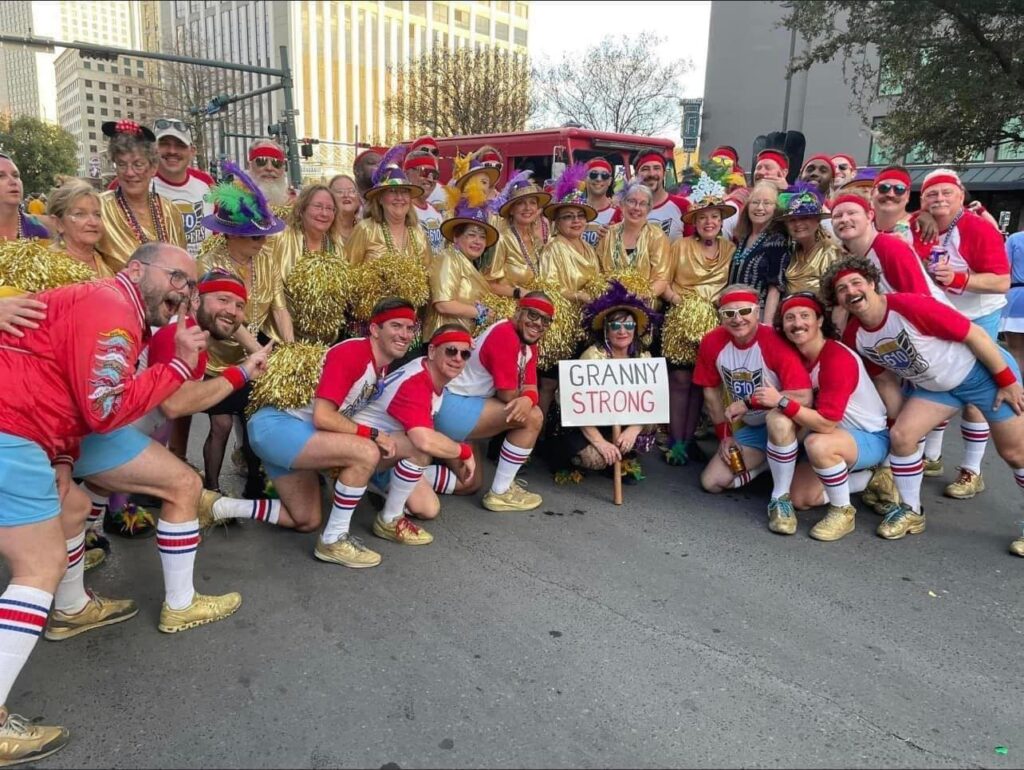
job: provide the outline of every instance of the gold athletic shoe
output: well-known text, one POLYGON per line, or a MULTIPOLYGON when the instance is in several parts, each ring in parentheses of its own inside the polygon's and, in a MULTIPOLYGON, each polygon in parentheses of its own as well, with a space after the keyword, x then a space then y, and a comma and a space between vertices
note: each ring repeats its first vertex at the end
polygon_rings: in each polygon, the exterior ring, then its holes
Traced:
POLYGON ((797 518, 789 494, 784 494, 777 498, 771 498, 768 509, 768 529, 776 534, 791 535, 797 531, 797 518))
POLYGON ((240 594, 235 591, 221 596, 209 596, 195 593, 192 603, 188 607, 179 610, 171 609, 165 602, 162 606, 158 627, 159 631, 166 633, 175 633, 226 618, 238 610, 242 600, 240 594))
POLYGON ((404 545, 416 546, 430 544, 433 540, 433 536, 412 522, 405 514, 389 524, 384 521, 379 513, 373 523, 373 531, 376 536, 404 545))
POLYGON ((900 498, 890 467, 883 466, 875 469, 870 481, 862 494, 862 501, 871 507, 880 515, 886 515, 893 505, 899 504, 900 498))
POLYGON ((924 468, 923 475, 926 477, 935 477, 943 475, 944 471, 944 466, 941 454, 938 458, 932 459, 924 458, 924 468))
POLYGON ((946 496, 956 499, 968 499, 972 498, 977 494, 985 490, 985 484, 981 473, 976 473, 958 466, 958 476, 956 480, 945 487, 944 493, 946 496))
POLYGON ((84 556, 84 571, 87 571, 96 567, 103 563, 106 557, 106 552, 101 548, 91 548, 86 550, 84 556))
POLYGON ((33 724, 25 717, 8 712, 6 720, 0 727, 0 767, 4 767, 41 759, 58 751, 68 744, 69 737, 68 731, 65 727, 33 724))
POLYGON ((905 504, 901 503, 890 511, 876 529, 876 533, 881 537, 892 540, 900 539, 909 534, 919 534, 924 532, 926 527, 925 514, 915 512, 905 504))
POLYGON ((834 506, 830 505, 824 518, 812 527, 809 533, 811 537, 820 541, 837 541, 854 530, 856 509, 852 505, 840 506, 834 506))
POLYGON ((500 495, 492 491, 487 492, 482 501, 483 507, 491 511, 502 512, 518 512, 534 510, 543 503, 542 497, 538 494, 528 491, 514 480, 508 490, 500 495))
POLYGON ((1019 556, 1024 557, 1024 536, 1023 536, 1013 541, 1010 545, 1009 550, 1012 554, 1019 556))
POLYGON ((314 552, 314 557, 321 561, 335 563, 352 568, 367 568, 379 565, 382 559, 380 554, 366 547, 358 538, 346 533, 337 541, 331 544, 324 543, 322 539, 318 537, 314 552))
POLYGON ((221 493, 203 488, 197 508, 197 514, 200 530, 206 530, 218 523, 214 516, 213 509, 214 504, 224 496, 221 493))
POLYGON ((45 639, 53 641, 59 641, 71 638, 87 631, 129 620, 139 613, 135 602, 129 599, 121 600, 105 598, 89 591, 89 601, 81 611, 75 614, 67 614, 57 609, 53 610, 44 633, 45 639))

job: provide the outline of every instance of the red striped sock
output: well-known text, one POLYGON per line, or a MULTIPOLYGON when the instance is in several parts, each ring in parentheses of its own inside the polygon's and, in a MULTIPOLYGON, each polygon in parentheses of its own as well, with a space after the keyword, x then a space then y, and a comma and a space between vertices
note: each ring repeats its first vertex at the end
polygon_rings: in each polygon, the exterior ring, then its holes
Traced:
POLYGON ((45 627, 47 617, 53 598, 49 593, 32 587, 10 584, 0 598, 0 703, 6 703, 12 687, 45 627))

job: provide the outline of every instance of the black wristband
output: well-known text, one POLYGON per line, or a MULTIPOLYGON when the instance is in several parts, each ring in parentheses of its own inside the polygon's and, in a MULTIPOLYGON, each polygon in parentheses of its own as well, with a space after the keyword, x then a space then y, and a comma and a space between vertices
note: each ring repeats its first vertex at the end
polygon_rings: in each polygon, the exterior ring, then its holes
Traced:
POLYGON ((370 436, 369 436, 372 441, 376 442, 379 436, 379 429, 371 426, 370 431, 370 436))
POLYGON ((520 288, 518 287, 514 287, 512 295, 514 299, 518 300, 521 298, 522 292, 520 288))

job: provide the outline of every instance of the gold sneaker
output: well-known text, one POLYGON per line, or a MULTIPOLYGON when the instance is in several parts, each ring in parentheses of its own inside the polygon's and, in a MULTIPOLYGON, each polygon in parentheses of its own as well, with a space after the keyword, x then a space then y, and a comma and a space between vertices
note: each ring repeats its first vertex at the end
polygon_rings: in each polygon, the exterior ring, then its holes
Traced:
POLYGON ((981 473, 976 473, 958 466, 958 476, 956 480, 945 487, 944 494, 948 497, 959 499, 970 499, 985 489, 984 481, 981 473))
POLYGON ((892 540, 900 539, 909 534, 919 534, 924 532, 926 527, 925 514, 915 512, 905 504, 902 503, 893 507, 876 529, 876 533, 881 537, 892 540))
POLYGON ((129 599, 121 600, 105 598, 89 591, 89 603, 79 612, 68 614, 56 609, 52 611, 44 635, 47 640, 58 641, 71 638, 87 631, 129 620, 139 613, 135 602, 129 599))
POLYGON ((1011 543, 1009 549, 1012 554, 1019 556, 1024 557, 1024 535, 1023 537, 1018 538, 1011 543))
POLYGON ((209 596, 195 593, 192 603, 188 607, 178 610, 172 609, 165 602, 162 607, 158 626, 158 630, 164 633, 175 633, 226 618, 238 610, 242 600, 240 594, 235 591, 221 596, 209 596))
POLYGON ((376 536, 404 545, 416 546, 430 544, 433 540, 433 536, 415 524, 404 515, 390 523, 385 523, 379 513, 373 523, 373 531, 376 536))
POLYGON ((834 506, 830 505, 824 518, 812 527, 809 533, 811 537, 820 541, 837 541, 854 530, 856 509, 852 505, 840 506, 834 506))
POLYGON ((771 498, 768 509, 769 518, 768 525, 769 530, 778 534, 791 535, 797 531, 797 520, 794 508, 787 493, 777 498, 771 498))
POLYGON ((206 530, 218 523, 213 512, 213 505, 224 496, 221 493, 203 488, 201 494, 197 508, 197 514, 200 530, 206 530))
POLYGON ((33 724, 23 716, 7 712, 6 720, 0 727, 0 767, 8 766, 41 759, 50 755, 65 747, 69 740, 69 732, 65 727, 33 724))
POLYGON ((506 511, 527 511, 534 510, 542 504, 543 500, 540 495, 527 490, 514 480, 508 490, 500 495, 492 491, 487 492, 482 501, 483 507, 491 511, 501 512, 506 511))
POLYGON ((893 505, 899 504, 900 498, 890 466, 880 466, 875 469, 871 479, 862 493, 862 501, 874 509, 876 513, 884 516, 893 505))
POLYGON ((380 554, 366 547, 358 538, 346 533, 333 544, 325 544, 322 539, 318 537, 313 556, 321 561, 335 563, 352 568, 367 568, 379 565, 382 559, 380 554))
POLYGON ((101 548, 90 548, 85 551, 84 558, 84 571, 87 571, 96 567, 103 563, 106 557, 106 552, 101 548))
POLYGON ((923 475, 926 477, 935 477, 943 475, 944 471, 944 466, 941 454, 940 456, 934 459, 923 458, 924 468, 923 475))

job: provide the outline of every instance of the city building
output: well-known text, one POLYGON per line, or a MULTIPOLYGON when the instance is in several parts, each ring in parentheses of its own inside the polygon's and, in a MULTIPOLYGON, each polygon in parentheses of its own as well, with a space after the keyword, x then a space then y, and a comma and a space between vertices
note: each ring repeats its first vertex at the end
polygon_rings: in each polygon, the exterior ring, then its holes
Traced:
MULTIPOLYGON (((808 71, 795 73, 787 84, 790 50, 800 51, 802 42, 779 24, 787 12, 782 3, 757 0, 713 0, 711 12, 700 146, 733 145, 739 152, 741 165, 751 171, 755 139, 776 130, 802 131, 806 139, 806 158, 817 152, 853 154, 859 165, 877 167, 900 161, 909 167, 915 184, 939 164, 917 151, 898 158, 888 151, 875 127, 899 94, 899 84, 880 83, 878 98, 872 106, 866 126, 850 107, 851 94, 844 80, 842 58, 812 66, 808 71)), ((1024 147, 1005 146, 991 149, 960 170, 966 186, 1011 233, 1022 225, 1021 211, 1024 200, 1024 147)))
MULTIPOLYGON (((12 44, 0 44, 0 111, 15 116, 26 115, 49 121, 56 120, 56 90, 53 64, 56 54, 12 44)), ((60 2, 41 2, 30 0, 7 0, 0 4, 0 32, 13 35, 50 37, 58 39, 60 2)))

